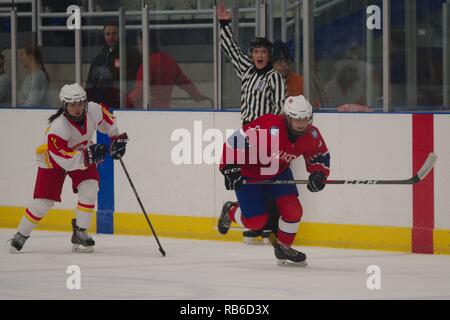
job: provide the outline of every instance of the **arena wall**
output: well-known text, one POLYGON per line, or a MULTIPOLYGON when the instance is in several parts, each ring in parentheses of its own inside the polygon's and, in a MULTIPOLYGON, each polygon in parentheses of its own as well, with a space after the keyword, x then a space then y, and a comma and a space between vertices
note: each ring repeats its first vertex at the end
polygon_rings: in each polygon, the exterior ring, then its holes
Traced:
MULTIPOLYGON (((304 185, 298 187, 304 213, 296 244, 427 253, 450 253, 450 217, 448 213, 450 206, 446 182, 450 180, 450 147, 447 141, 450 131, 450 118, 448 114, 345 114, 319 113, 314 115, 314 123, 321 131, 331 153, 331 179, 402 179, 411 177, 418 163, 422 163, 427 153, 434 151, 438 156, 436 166, 424 182, 414 186, 406 185, 391 186, 381 185, 329 185, 320 193, 309 193, 304 185)), ((214 163, 208 163, 213 145, 221 146, 223 138, 239 125, 239 112, 188 112, 116 111, 116 115, 120 129, 128 132, 130 139, 124 161, 146 209, 160 237, 170 237, 240 241, 242 230, 237 227, 226 236, 220 236, 214 228, 224 200, 235 200, 235 193, 225 190, 222 176, 214 163), (191 164, 175 164, 173 160, 182 143, 192 146, 191 164)), ((0 109, 0 145, 2 152, 0 167, 0 227, 15 228, 32 196, 36 174, 35 149, 42 141, 46 120, 55 110, 20 110, 0 109)), ((114 172, 108 173, 114 178, 114 199, 113 232, 117 234, 151 234, 120 164, 115 163, 114 172)), ((40 229, 59 230, 70 230, 68 217, 72 215, 76 200, 68 179, 64 187, 62 199, 40 225, 40 229)), ((297 159, 293 165, 294 177, 301 179, 307 177, 303 159, 297 159)), ((97 215, 97 229, 104 219, 97 215)), ((215 155, 216 160, 220 157, 221 147, 215 155)))

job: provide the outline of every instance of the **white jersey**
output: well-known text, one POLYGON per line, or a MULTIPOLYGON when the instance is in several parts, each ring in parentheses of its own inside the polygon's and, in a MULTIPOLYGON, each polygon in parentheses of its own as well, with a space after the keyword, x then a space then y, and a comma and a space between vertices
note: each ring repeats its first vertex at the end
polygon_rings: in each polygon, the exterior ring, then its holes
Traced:
POLYGON ((115 123, 115 118, 105 107, 93 102, 88 102, 86 110, 86 115, 82 127, 74 121, 69 119, 63 114, 54 120, 45 131, 43 144, 36 149, 38 165, 42 168, 60 168, 66 171, 82 170, 86 169, 83 149, 92 144, 92 139, 94 134, 97 130, 111 137, 120 134, 115 123))

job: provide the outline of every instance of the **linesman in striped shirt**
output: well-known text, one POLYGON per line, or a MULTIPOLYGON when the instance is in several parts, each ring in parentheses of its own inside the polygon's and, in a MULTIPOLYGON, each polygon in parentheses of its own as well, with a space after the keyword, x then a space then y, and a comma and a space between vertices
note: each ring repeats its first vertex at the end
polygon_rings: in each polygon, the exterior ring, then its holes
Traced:
MULTIPOLYGON (((241 119, 243 126, 259 117, 267 113, 276 114, 281 113, 286 95, 286 89, 285 82, 281 74, 274 70, 271 61, 272 43, 265 38, 256 37, 250 44, 249 49, 250 57, 243 52, 239 47, 235 39, 230 25, 231 15, 227 10, 224 4, 220 3, 217 9, 217 16, 220 23, 220 46, 230 60, 237 75, 241 80, 241 119)), ((264 244, 269 244, 268 237, 270 231, 274 231, 278 224, 279 213, 272 199, 267 195, 267 202, 269 206, 270 217, 268 223, 262 232, 258 231, 248 230, 243 233, 243 241, 247 244, 260 244, 260 234, 264 244)), ((224 205, 222 210, 227 211, 238 203, 231 201, 227 201, 224 205)))
POLYGON ((270 61, 272 48, 272 43, 265 38, 255 38, 251 43, 249 49, 250 53, 250 57, 241 50, 236 42, 230 24, 231 14, 228 12, 223 3, 218 6, 217 15, 221 26, 220 31, 220 46, 230 60, 237 75, 241 80, 241 119, 243 124, 247 124, 262 115, 270 113, 275 114, 280 114, 286 95, 286 89, 284 80, 278 72, 274 70, 270 61))

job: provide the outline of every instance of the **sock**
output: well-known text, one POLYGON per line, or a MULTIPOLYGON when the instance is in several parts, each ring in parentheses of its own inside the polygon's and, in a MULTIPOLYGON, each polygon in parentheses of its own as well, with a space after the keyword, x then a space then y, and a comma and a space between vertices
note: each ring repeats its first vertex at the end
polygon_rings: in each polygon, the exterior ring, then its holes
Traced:
POLYGON ((25 210, 24 214, 18 227, 18 232, 24 236, 29 237, 32 231, 46 214, 53 205, 55 201, 44 199, 34 199, 31 203, 29 207, 25 210))
POLYGON ((241 220, 241 211, 239 205, 236 205, 231 208, 229 212, 229 216, 230 220, 240 225, 241 226, 243 226, 243 224, 241 220))
POLYGON ((286 246, 291 246, 294 241, 300 222, 301 221, 293 222, 288 222, 284 221, 280 216, 279 223, 279 229, 277 233, 278 240, 283 244, 286 246))
POLYGON ((92 215, 95 209, 95 204, 86 204, 82 203, 79 201, 77 206, 76 213, 76 225, 81 228, 84 229, 88 229, 90 225, 91 221, 92 215))
POLYGON ((84 229, 88 229, 91 222, 92 214, 95 210, 95 203, 97 198, 98 190, 98 182, 95 180, 85 180, 78 185, 78 202, 76 210, 76 225, 80 228, 84 229))

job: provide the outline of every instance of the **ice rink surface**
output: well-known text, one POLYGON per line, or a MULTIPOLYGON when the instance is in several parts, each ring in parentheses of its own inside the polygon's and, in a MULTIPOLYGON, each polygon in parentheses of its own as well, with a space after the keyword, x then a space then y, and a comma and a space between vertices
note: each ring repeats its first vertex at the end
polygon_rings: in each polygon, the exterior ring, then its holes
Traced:
POLYGON ((307 254, 309 266, 305 268, 281 267, 276 264, 272 246, 252 246, 230 242, 168 239, 159 239, 168 256, 162 257, 153 237, 94 235, 97 245, 93 254, 75 254, 71 252, 70 233, 35 231, 20 254, 9 254, 6 242, 16 231, 12 229, 0 229, 0 241, 3 245, 0 251, 0 299, 159 299, 170 300, 179 299, 198 300, 209 299, 234 300, 249 299, 253 300, 304 299, 450 299, 450 256, 416 255, 375 251, 347 250, 312 247, 297 247, 307 254), (81 271, 81 290, 67 290, 66 281, 71 275, 65 272, 70 265, 78 265, 81 271), (367 267, 377 265, 381 271, 381 289, 372 290, 367 289, 367 280, 372 275, 367 273, 367 267))

